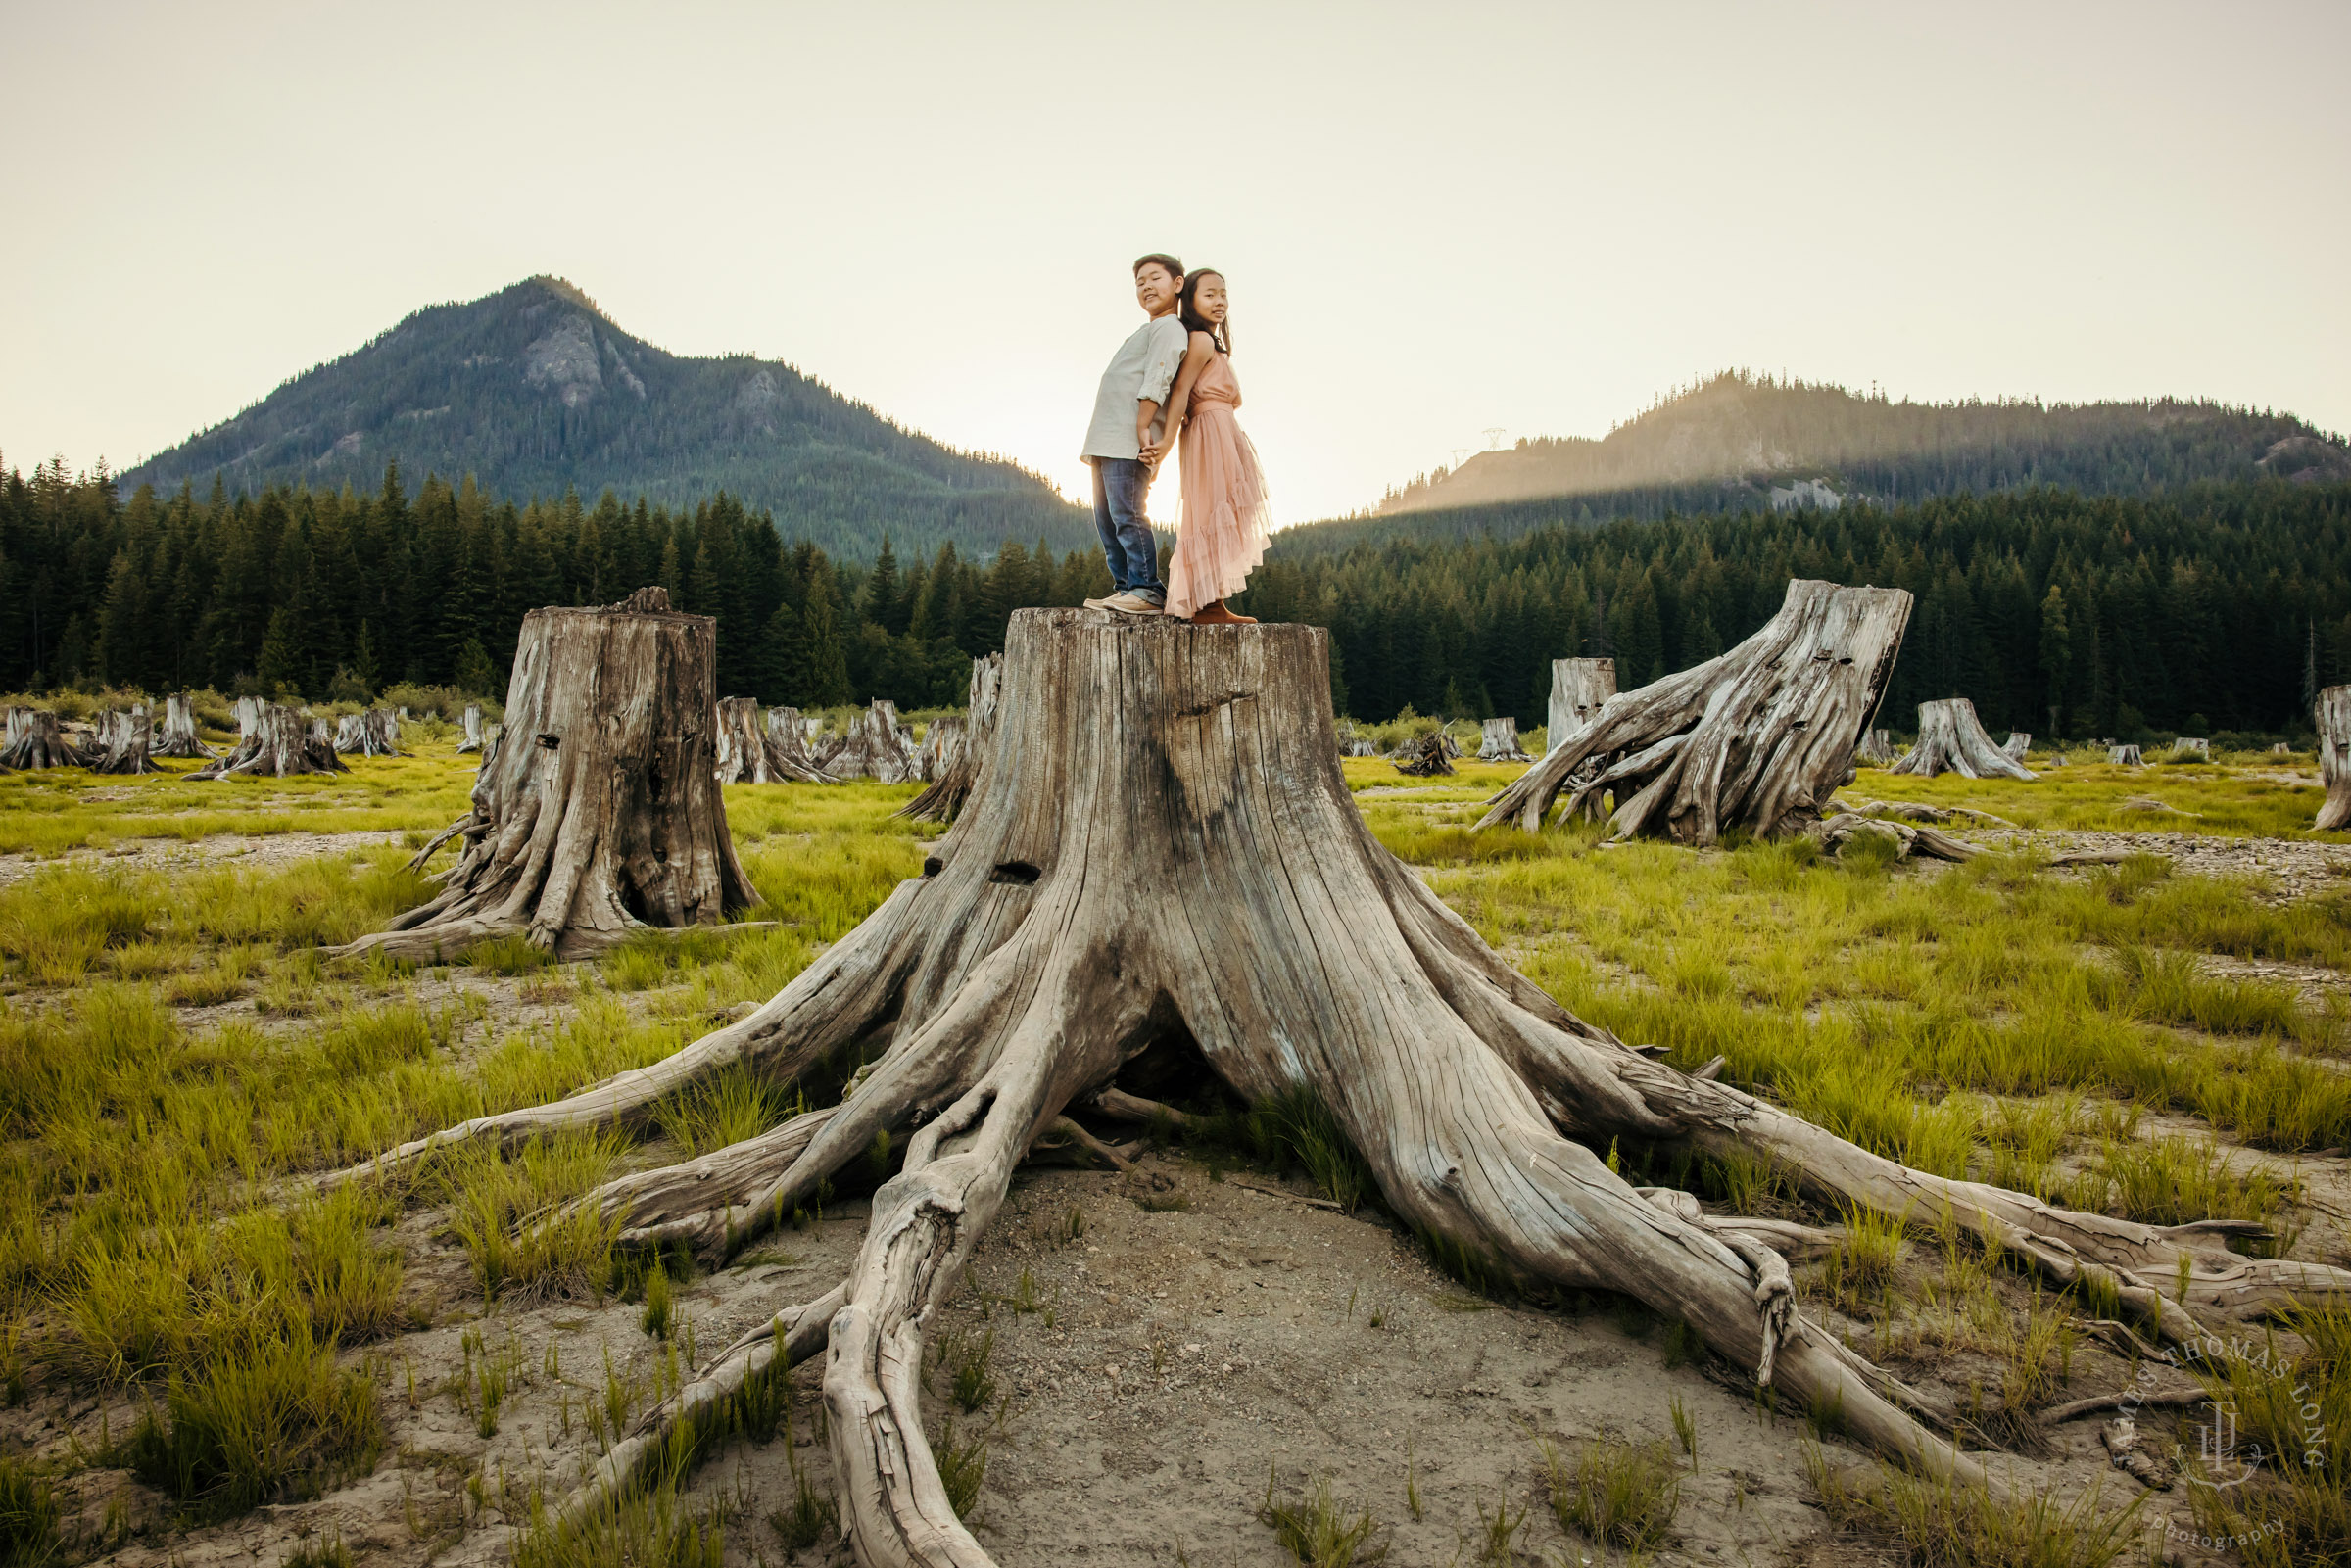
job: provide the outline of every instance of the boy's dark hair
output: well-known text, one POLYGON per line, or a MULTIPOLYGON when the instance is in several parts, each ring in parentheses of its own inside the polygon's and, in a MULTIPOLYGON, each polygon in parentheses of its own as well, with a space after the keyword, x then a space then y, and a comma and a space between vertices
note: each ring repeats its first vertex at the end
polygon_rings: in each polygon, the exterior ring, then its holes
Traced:
POLYGON ((1231 349, 1229 316, 1223 324, 1212 324, 1197 311, 1196 297, 1202 280, 1209 276, 1223 276, 1218 269, 1204 266, 1193 271, 1184 278, 1179 289, 1177 314, 1187 333, 1200 332, 1210 335, 1218 350, 1229 356, 1231 349))
POLYGON ((1173 256, 1163 253, 1150 253, 1139 258, 1133 262, 1130 272, 1137 273, 1146 265, 1156 263, 1168 271, 1172 280, 1180 284, 1186 276, 1182 262, 1173 256))

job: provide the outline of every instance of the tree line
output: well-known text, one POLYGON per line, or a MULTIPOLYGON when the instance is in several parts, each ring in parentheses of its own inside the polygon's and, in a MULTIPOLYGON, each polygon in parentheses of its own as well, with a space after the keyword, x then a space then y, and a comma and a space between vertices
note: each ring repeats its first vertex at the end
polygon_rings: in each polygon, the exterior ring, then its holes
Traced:
MULTIPOLYGON (((1723 651, 1776 611, 1791 576, 1900 586, 1917 599, 1884 715, 1902 730, 1922 699, 1969 695, 1988 724, 2064 736, 2304 729, 2315 687, 2351 680, 2351 487, 2259 482, 2202 486, 2157 499, 2091 498, 2057 490, 1939 498, 1913 506, 1675 517, 1586 526, 1560 520, 1507 538, 1394 539, 1336 552, 1281 539, 1237 605, 1265 619, 1306 621, 1330 629, 1335 706, 1367 720, 1415 712, 1543 723, 1553 657, 1614 656, 1625 689, 1723 651)), ((1077 603, 1111 587, 1099 552, 1006 545, 981 561, 948 545, 907 561, 886 546, 871 565, 839 562, 724 493, 686 509, 574 497, 518 502, 430 476, 412 491, 395 464, 372 493, 274 486, 254 494, 136 491, 125 501, 105 470, 77 477, 56 462, 0 475, 0 687, 32 690, 69 683, 359 699, 398 680, 499 694, 523 614, 539 605, 606 603, 657 583, 679 607, 717 618, 720 690, 811 708, 886 696, 908 708, 961 702, 972 657, 999 649, 1014 608, 1077 603)))

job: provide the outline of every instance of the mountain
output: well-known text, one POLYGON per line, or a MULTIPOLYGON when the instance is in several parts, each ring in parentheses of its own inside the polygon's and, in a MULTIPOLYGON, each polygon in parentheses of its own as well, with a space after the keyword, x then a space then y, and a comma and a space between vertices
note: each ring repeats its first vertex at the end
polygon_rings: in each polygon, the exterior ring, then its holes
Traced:
POLYGON ((688 507, 723 489, 755 509, 769 508, 787 539, 808 538, 835 555, 870 559, 887 532, 901 553, 929 552, 949 539, 965 553, 987 554, 1008 538, 1073 547, 1094 541, 1090 517, 1013 463, 959 452, 896 425, 786 364, 744 356, 677 356, 626 333, 572 284, 542 275, 475 301, 425 308, 357 351, 293 378, 255 405, 121 475, 125 490, 149 482, 164 492, 191 480, 203 491, 218 473, 232 492, 282 482, 374 490, 393 460, 414 482, 430 471, 454 480, 470 472, 492 493, 524 498, 574 490, 591 502, 608 487, 622 498, 688 507))
POLYGON ((1544 438, 1474 455, 1457 469, 1419 478, 1385 498, 1373 516, 1322 524, 1284 535, 1290 548, 1336 547, 1384 537, 1493 531, 1506 536, 1550 521, 1588 521, 1869 501, 1894 503, 1963 492, 1981 494, 2048 484, 2094 495, 2148 496, 2201 482, 2276 477, 2305 482, 2351 479, 2351 448, 2292 416, 2172 400, 2073 405, 2016 402, 1925 404, 1727 372, 1666 399, 1602 439, 1544 438))

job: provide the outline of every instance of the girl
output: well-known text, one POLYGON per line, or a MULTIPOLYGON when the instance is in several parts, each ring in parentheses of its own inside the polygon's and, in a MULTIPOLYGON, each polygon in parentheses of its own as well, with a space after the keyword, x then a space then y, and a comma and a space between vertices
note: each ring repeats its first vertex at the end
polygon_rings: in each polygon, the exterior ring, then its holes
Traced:
MULTIPOLYGON (((1229 362, 1226 281, 1219 272, 1193 271, 1182 284, 1177 313, 1188 334, 1188 346, 1167 406, 1165 429, 1171 436, 1179 431, 1183 497, 1179 538, 1169 573, 1167 614, 1209 625, 1255 624, 1253 619, 1225 608, 1224 597, 1239 591, 1266 551, 1271 530, 1271 511, 1257 452, 1234 416, 1242 396, 1229 362)), ((1163 442, 1149 455, 1155 460, 1166 446, 1163 442)))

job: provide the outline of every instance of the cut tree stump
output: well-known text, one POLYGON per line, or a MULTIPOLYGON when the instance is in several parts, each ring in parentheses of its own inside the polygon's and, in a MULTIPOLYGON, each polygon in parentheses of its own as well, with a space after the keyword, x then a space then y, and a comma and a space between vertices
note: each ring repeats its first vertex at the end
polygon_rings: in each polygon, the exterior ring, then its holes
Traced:
POLYGON ((391 709, 376 707, 358 714, 345 715, 338 722, 333 747, 340 754, 359 754, 366 756, 398 756, 398 721, 391 709))
POLYGON ((163 757, 211 759, 218 753, 199 738, 190 693, 180 692, 167 697, 160 732, 153 742, 152 755, 163 757))
POLYGON ((128 710, 113 710, 101 716, 93 744, 87 752, 87 767, 95 773, 129 775, 162 772, 151 760, 152 726, 146 707, 136 706, 128 710))
POLYGON ((718 924, 726 912, 761 903, 734 853, 715 771, 715 622, 672 611, 661 588, 647 588, 612 607, 535 609, 523 621, 505 703, 504 736, 477 774, 470 814, 428 843, 411 864, 420 868, 450 838, 462 843, 456 864, 442 875, 440 895, 395 919, 390 927, 336 951, 420 959, 456 955, 482 940, 518 933, 561 961, 596 956, 641 932, 718 924))
POLYGON ((1502 1285, 1622 1293, 1693 1327, 1710 1352, 1793 1409, 1838 1409, 1843 1430, 1885 1455, 1962 1486, 1989 1485, 1986 1467, 1906 1413, 1901 1386, 1799 1312, 1784 1248, 1815 1245, 1817 1232, 1710 1217, 1690 1192, 1628 1185, 1603 1157, 1620 1144, 1656 1169, 1697 1158, 1769 1163, 1822 1201, 1936 1217, 2178 1338, 2205 1331, 2195 1312, 2229 1319, 2277 1309, 2288 1288, 2339 1293, 2351 1272, 2228 1252, 2239 1222, 2164 1228, 2057 1209, 2031 1196, 1903 1167, 1722 1081, 1683 1073, 1576 1018, 1512 970, 1369 833, 1339 768, 1328 695, 1327 633, 1306 625, 1117 624, 1086 610, 1022 609, 1010 619, 997 744, 968 808, 912 879, 760 1009, 662 1061, 601 1081, 567 1100, 475 1118, 325 1180, 399 1172, 461 1141, 509 1147, 552 1131, 645 1124, 675 1092, 725 1072, 782 1085, 824 1065, 863 1061, 843 1099, 687 1164, 626 1174, 545 1219, 614 1215, 628 1249, 684 1248, 716 1264, 756 1243, 870 1149, 902 1150, 902 1166, 874 1193, 861 1251, 847 1273, 725 1350, 620 1440, 558 1517, 600 1508, 745 1388, 819 1351, 841 1521, 860 1562, 975 1568, 992 1560, 947 1504, 925 1436, 920 1397, 927 1337, 1000 1211, 1017 1164, 1077 1105, 1108 1110, 1121 1068, 1141 1055, 1206 1092, 1211 1074, 1250 1103, 1300 1093, 1321 1102, 1398 1220, 1463 1268, 1502 1285))
POLYGON ((1478 761, 1533 761, 1532 757, 1521 748, 1514 717, 1499 717, 1482 720, 1481 738, 1478 761))
POLYGON ((1970 779, 2010 778, 2029 782, 2037 776, 1994 744, 1982 727, 1970 698, 1949 698, 1919 704, 1919 732, 1917 744, 1891 772, 1930 778, 1948 771, 1970 779))
POLYGON ((1881 768, 1891 767, 1897 758, 1889 730, 1874 727, 1866 732, 1854 754, 1854 761, 1858 764, 1881 768))
POLYGON ((771 782, 759 704, 754 697, 729 697, 718 702, 714 735, 715 752, 714 776, 720 784, 746 783, 763 784, 771 782))
POLYGON ((822 771, 835 780, 870 778, 885 784, 901 784, 915 776, 914 748, 908 733, 898 719, 894 703, 885 699, 876 699, 852 721, 839 747, 825 761, 822 771))
POLYGON ((1790 583, 1782 609, 1758 631, 1725 654, 1608 701, 1597 720, 1492 799, 1478 830, 1512 821, 1533 832, 1561 791, 1573 785, 1564 817, 1612 792, 1611 840, 1650 835, 1708 846, 1734 827, 1767 837, 1803 832, 1819 821, 1825 804, 1849 774, 1854 747, 1877 708, 1911 610, 1911 596, 1905 591, 1797 580, 1790 583), (1578 780, 1578 770, 1595 758, 1610 761, 1578 780))
POLYGON ((266 706, 260 698, 248 696, 237 699, 234 705, 234 713, 238 728, 238 737, 240 744, 252 738, 258 729, 266 706))
POLYGON ((2210 761, 2210 742, 2208 737, 2177 736, 2171 749, 2175 752, 2190 752, 2210 761))
POLYGON ((2327 688, 2319 693, 2314 706, 2319 765, 2326 794, 2314 825, 2319 832, 2351 828, 2351 684, 2327 688))
POLYGON ((824 776, 807 747, 808 728, 797 708, 781 706, 767 711, 765 718, 765 731, 769 769, 775 777, 795 782, 824 782, 824 776))
POLYGON ((2145 765, 2140 746, 2134 744, 2113 746, 2110 750, 2108 760, 2110 765, 2118 766, 2140 767, 2145 765))
POLYGON ((255 720, 250 734, 226 756, 185 776, 194 781, 245 776, 286 777, 313 773, 349 772, 348 767, 337 754, 322 720, 312 727, 289 707, 275 704, 264 706, 255 720))
POLYGON ((1547 751, 1556 751, 1596 719, 1606 702, 1618 693, 1613 658, 1568 658, 1552 661, 1552 686, 1548 711, 1547 751))
POLYGON ((2032 739, 2031 734, 2023 732, 2012 732, 2000 748, 2003 754, 2013 760, 2023 762, 2029 751, 2032 739))
POLYGON ((1455 751, 1442 729, 1401 743, 1393 755, 1393 764, 1399 773, 1412 777, 1453 776, 1457 774, 1452 758, 1455 751))
POLYGON ((950 767, 963 748, 965 734, 965 721, 961 716, 949 714, 933 720, 928 727, 917 754, 917 778, 927 784, 937 779, 950 767))
POLYGON ((995 742, 997 716, 1002 699, 1003 654, 993 653, 974 660, 969 682, 964 736, 957 755, 943 770, 934 775, 928 787, 897 814, 913 820, 951 822, 959 815, 990 759, 995 742))
POLYGON ((20 707, 9 710, 9 741, 0 754, 0 767, 23 770, 36 770, 85 766, 89 757, 67 736, 53 710, 20 707))
POLYGON ((456 754, 478 753, 482 750, 483 742, 482 710, 478 704, 468 704, 461 715, 462 739, 456 748, 456 754))

